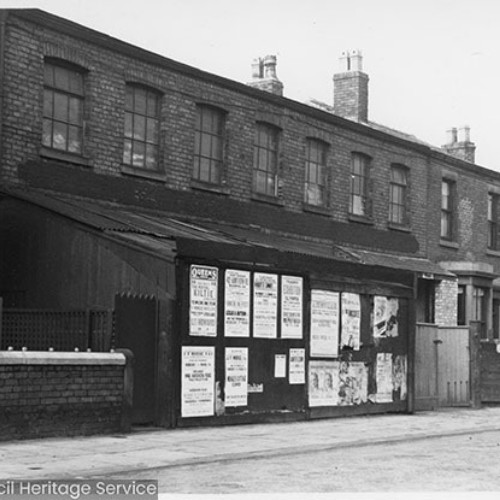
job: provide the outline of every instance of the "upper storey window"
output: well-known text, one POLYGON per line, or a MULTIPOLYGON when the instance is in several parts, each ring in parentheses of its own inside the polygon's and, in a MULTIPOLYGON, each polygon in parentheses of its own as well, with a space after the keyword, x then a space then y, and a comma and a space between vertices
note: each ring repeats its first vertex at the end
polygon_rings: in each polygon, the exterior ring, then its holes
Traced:
POLYGON ((279 131, 276 127, 263 123, 257 123, 254 139, 254 191, 257 193, 272 196, 277 196, 278 153, 279 131))
POLYGON ((326 170, 327 144, 317 140, 309 139, 307 143, 305 173, 306 171, 305 188, 305 203, 317 206, 326 206, 326 170))
POLYGON ((488 195, 488 248, 492 250, 500 250, 498 229, 499 211, 499 206, 500 196, 496 194, 490 193, 488 195))
POLYGON ((365 217, 369 217, 369 191, 368 187, 369 179, 370 157, 355 152, 352 156, 351 175, 350 204, 350 213, 354 215, 365 217))
POLYGON ((448 179, 442 179, 441 202, 441 226, 440 235, 442 239, 449 240, 455 240, 454 227, 454 210, 456 194, 456 185, 455 181, 448 179))
POLYGON ((203 105, 197 105, 197 112, 195 134, 195 145, 193 171, 193 178, 199 181, 214 184, 221 184, 224 152, 224 142, 225 112, 214 107, 203 105))
POLYGON ((60 65, 50 62, 46 62, 44 72, 44 95, 43 118, 43 129, 42 144, 46 147, 65 152, 78 154, 82 154, 83 131, 84 76, 82 72, 71 67, 60 65))
POLYGON ((124 141, 123 163, 128 166, 153 171, 158 169, 160 98, 159 94, 143 87, 132 85, 127 85, 126 90, 124 141))
POLYGON ((398 225, 404 225, 408 223, 407 214, 407 200, 408 180, 407 169, 403 166, 397 165, 393 165, 391 169, 390 194, 389 205, 389 222, 398 225))

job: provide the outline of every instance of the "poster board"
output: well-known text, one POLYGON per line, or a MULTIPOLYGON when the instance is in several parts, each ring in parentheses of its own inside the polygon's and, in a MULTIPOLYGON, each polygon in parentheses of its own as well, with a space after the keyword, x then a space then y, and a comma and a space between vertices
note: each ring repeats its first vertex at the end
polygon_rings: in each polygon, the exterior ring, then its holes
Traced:
POLYGON ((354 350, 360 350, 361 311, 360 294, 350 293, 341 293, 341 322, 342 326, 341 331, 341 346, 350 348, 354 350))
POLYGON ((308 384, 309 404, 310 407, 326 406, 337 406, 339 403, 339 361, 322 361, 314 360, 309 362, 308 384))
POLYGON ((215 267, 195 265, 190 265, 190 291, 189 314, 189 334, 193 336, 206 336, 215 337, 217 334, 217 316, 218 294, 218 269, 215 267))
POLYGON ((256 338, 268 338, 272 339, 277 337, 278 289, 278 277, 276 274, 262 273, 254 273, 253 315, 253 336, 256 338))
POLYGON ((281 279, 281 338, 294 339, 301 339, 303 335, 303 277, 283 275, 281 279))
POLYGON ((248 348, 244 347, 225 347, 225 384, 224 388, 225 398, 224 402, 226 407, 230 407, 247 406, 248 386, 248 348))
POLYGON ((215 348, 212 346, 182 346, 181 373, 181 417, 188 417, 212 416, 214 413, 215 391, 215 348))
POLYGON ((250 333, 250 271, 227 269, 225 272, 225 277, 224 281, 225 287, 224 292, 224 335, 227 337, 249 337, 250 333))
POLYGON ((338 356, 339 348, 339 293, 329 291, 312 289, 311 294, 311 323, 310 346, 310 357, 325 357, 334 358, 338 356))

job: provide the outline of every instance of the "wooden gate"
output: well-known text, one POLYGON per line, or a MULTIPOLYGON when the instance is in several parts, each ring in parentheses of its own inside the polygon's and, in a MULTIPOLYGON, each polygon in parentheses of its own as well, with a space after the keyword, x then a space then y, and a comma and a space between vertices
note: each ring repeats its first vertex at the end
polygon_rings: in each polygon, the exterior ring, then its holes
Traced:
POLYGON ((416 330, 415 369, 415 407, 417 411, 453 406, 471 406, 470 383, 470 364, 469 327, 440 327, 428 324, 418 324, 416 330))
POLYGON ((130 349, 134 355, 134 380, 133 403, 133 423, 151 423, 155 421, 156 389, 156 379, 155 375, 157 365, 156 361, 157 355, 157 300, 153 297, 127 295, 115 295, 115 313, 116 347, 130 349))

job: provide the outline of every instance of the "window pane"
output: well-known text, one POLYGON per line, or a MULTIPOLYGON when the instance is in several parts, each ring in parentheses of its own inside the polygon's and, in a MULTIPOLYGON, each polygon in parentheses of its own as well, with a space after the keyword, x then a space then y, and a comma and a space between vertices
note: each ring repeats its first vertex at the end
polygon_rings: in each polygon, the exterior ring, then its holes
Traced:
POLYGON ((158 123, 156 119, 151 118, 147 118, 146 123, 147 128, 146 133, 146 138, 147 142, 155 144, 158 142, 158 123))
POLYGON ((132 88, 128 86, 126 89, 125 104, 125 109, 128 111, 133 111, 133 107, 134 93, 132 88))
POLYGON ((45 64, 44 69, 44 81, 45 85, 53 87, 54 85, 54 68, 53 66, 49 64, 45 64))
POLYGON ((79 153, 81 150, 81 129, 77 127, 70 126, 68 136, 68 152, 79 153))
POLYGON ((68 98, 65 94, 55 93, 54 98, 54 119, 66 122, 68 121, 68 98))
POLYGON ((124 143, 123 162, 129 166, 132 162, 132 145, 131 141, 126 139, 124 143))
POLYGON ((147 115, 153 117, 157 117, 158 115, 158 105, 159 101, 158 97, 154 94, 150 92, 148 95, 147 104, 147 115))
POLYGON ((54 80, 54 86, 59 89, 68 91, 70 90, 69 79, 69 74, 67 69, 55 66, 54 71, 55 71, 54 80))
POLYGON ((53 115, 53 91, 45 89, 44 92, 44 116, 47 117, 52 117, 53 115))
POLYGON ((57 149, 63 150, 67 150, 67 135, 68 133, 66 125, 58 122, 54 122, 53 127, 53 147, 57 149))
POLYGON ((146 168, 151 170, 156 168, 156 147, 151 145, 147 145, 146 150, 146 168))
POLYGON ((139 167, 143 167, 144 165, 145 153, 145 144, 140 142, 134 141, 133 146, 133 165, 139 167))
POLYGON ((145 117, 139 115, 135 115, 134 120, 134 139, 136 140, 145 141, 145 126, 146 124, 145 117))
POLYGON ((77 98, 69 98, 69 123, 76 125, 80 125, 82 122, 82 104, 81 99, 77 98))
POLYGON ((133 125, 133 121, 132 114, 130 113, 125 113, 124 132, 124 136, 129 138, 133 137, 133 128, 132 130, 133 125))
POLYGON ((83 78, 81 74, 74 71, 68 71, 69 81, 69 90, 73 93, 81 95, 83 94, 83 78))
POLYGON ((137 113, 144 115, 146 114, 146 91, 142 89, 138 88, 137 87, 134 91, 135 95, 134 107, 134 111, 137 113))

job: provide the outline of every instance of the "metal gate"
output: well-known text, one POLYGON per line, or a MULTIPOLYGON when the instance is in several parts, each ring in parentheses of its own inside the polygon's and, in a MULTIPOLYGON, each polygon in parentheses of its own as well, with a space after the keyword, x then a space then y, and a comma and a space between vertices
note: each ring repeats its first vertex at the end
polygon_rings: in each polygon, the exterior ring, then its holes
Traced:
POLYGON ((124 294, 115 296, 115 313, 116 347, 130 349, 134 355, 134 380, 133 403, 133 423, 151 423, 155 420, 156 390, 156 370, 157 366, 156 359, 157 351, 156 347, 157 339, 157 300, 153 297, 147 297, 124 294))
POLYGON ((423 410, 434 409, 438 407, 471 406, 470 385, 470 364, 469 327, 440 327, 428 324, 418 324, 416 329, 415 364, 415 410, 423 410))

